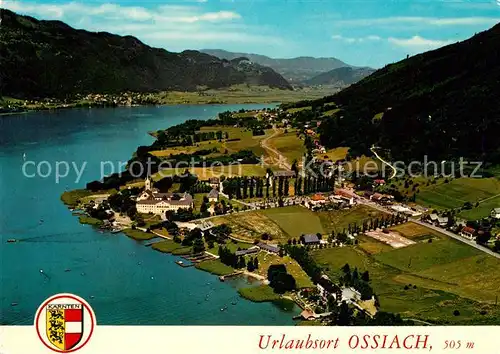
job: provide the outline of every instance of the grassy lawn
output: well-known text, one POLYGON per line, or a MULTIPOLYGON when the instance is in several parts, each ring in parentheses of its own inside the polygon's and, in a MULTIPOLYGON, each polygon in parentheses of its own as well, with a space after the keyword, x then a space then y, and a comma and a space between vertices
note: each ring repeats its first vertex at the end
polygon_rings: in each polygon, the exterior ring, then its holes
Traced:
POLYGON ((82 216, 79 216, 79 222, 82 224, 86 224, 96 226, 103 224, 103 221, 99 220, 101 219, 98 219, 84 215, 80 215, 82 216))
POLYGON ((238 291, 241 296, 245 298, 254 302, 258 302, 275 301, 280 299, 280 295, 276 294, 270 286, 266 285, 257 286, 253 287, 239 289, 238 291))
POLYGON ((323 115, 324 116, 326 117, 333 116, 340 111, 342 110, 339 108, 334 108, 336 109, 332 109, 324 112, 323 115))
POLYGON ((263 233, 267 233, 271 236, 273 243, 285 243, 288 239, 299 238, 302 234, 324 232, 318 216, 314 213, 303 207, 299 206, 287 206, 289 207, 267 209, 223 216, 211 220, 217 225, 225 223, 233 228, 233 235, 237 238, 252 242, 256 239, 260 239, 263 233))
POLYGON ((82 198, 92 195, 92 192, 89 191, 85 189, 77 189, 70 191, 66 191, 61 195, 61 199, 63 203, 70 207, 76 207, 79 205, 82 198))
POLYGON ((224 264, 219 260, 211 260, 202 262, 196 264, 196 268, 217 275, 226 275, 230 274, 234 272, 233 268, 224 264))
MULTIPOLYGON (((237 127, 227 126, 212 126, 208 127, 203 127, 199 130, 204 132, 221 131, 229 134, 229 140, 236 139, 240 139, 233 141, 223 141, 220 146, 220 151, 223 152, 226 148, 229 153, 234 153, 243 150, 251 150, 258 156, 262 155, 266 153, 264 149, 260 145, 261 140, 262 140, 270 135, 274 132, 272 129, 265 130, 265 135, 253 136, 252 130, 237 127)), ((206 148, 210 147, 210 145, 203 147, 206 148)))
POLYGON ((145 240, 149 240, 157 236, 151 233, 147 233, 140 230, 134 229, 126 229, 122 231, 125 235, 136 240, 140 241, 145 240))
POLYGON ((287 206, 287 207, 267 209, 258 212, 267 217, 277 224, 290 238, 298 238, 303 234, 308 234, 325 233, 317 214, 301 206, 287 206))
POLYGON ((163 150, 151 151, 150 154, 159 157, 169 157, 170 155, 185 154, 191 154, 197 151, 216 148, 219 153, 224 153, 223 143, 216 140, 211 140, 207 141, 197 142, 196 145, 190 146, 185 146, 173 147, 163 150))
POLYGON ((328 156, 328 160, 332 160, 334 162, 336 161, 345 159, 347 155, 349 148, 345 147, 338 147, 338 148, 327 150, 325 154, 317 154, 317 157, 325 158, 323 157, 328 156))
POLYGON ((326 233, 330 235, 332 231, 341 232, 345 229, 347 230, 349 224, 355 224, 362 225, 363 221, 382 216, 386 214, 372 208, 362 205, 358 205, 350 209, 335 211, 322 211, 315 214, 317 214, 326 233))
MULTIPOLYGON (((413 318, 443 324, 499 324, 500 306, 494 306, 496 296, 500 294, 500 261, 492 257, 483 254, 473 248, 440 235, 433 243, 422 242, 402 249, 385 250, 371 254, 363 244, 367 241, 361 237, 359 246, 316 250, 312 252, 314 258, 333 279, 337 279, 342 274, 341 267, 347 262, 352 267, 356 267, 361 271, 369 271, 372 286, 380 301, 381 310, 400 313, 404 318, 413 318), (453 316, 453 310, 460 310, 460 316, 453 316)), ((429 234, 429 231, 413 229, 409 227, 399 227, 398 231, 407 236, 418 237, 422 234, 429 234)))
POLYGON ((446 236, 434 230, 412 222, 407 223, 403 224, 392 227, 390 229, 399 233, 406 238, 414 240, 422 240, 430 238, 443 238, 447 239, 446 236))
POLYGON ((162 104, 230 104, 253 103, 264 103, 279 102, 283 103, 301 101, 299 100, 321 98, 327 95, 331 94, 331 89, 323 88, 307 88, 291 90, 284 90, 262 86, 258 86, 242 84, 238 85, 234 85, 228 88, 220 89, 213 89, 205 90, 201 95, 197 92, 171 91, 158 93, 156 96, 160 99, 162 104))
POLYGON ((500 180, 493 178, 476 179, 468 178, 459 178, 446 183, 442 181, 428 186, 422 186, 417 196, 417 203, 421 204, 428 207, 438 209, 449 209, 462 207, 465 202, 469 202, 473 204, 480 202, 479 206, 469 210, 462 211, 459 215, 467 219, 472 220, 478 219, 489 215, 491 209, 500 205, 500 180))
POLYGON ((249 212, 239 213, 236 214, 221 216, 210 220, 216 225, 226 224, 232 228, 234 237, 252 242, 256 239, 260 239, 263 233, 268 233, 272 238, 273 242, 283 241, 287 240, 289 236, 272 220, 258 211, 253 211, 249 212))
POLYGON ((145 214, 139 213, 139 215, 141 215, 146 224, 146 225, 143 227, 148 228, 152 225, 158 224, 158 223, 162 221, 161 217, 159 215, 145 214))
POLYGON ((160 229, 154 229, 155 232, 161 235, 168 237, 172 237, 168 232, 168 230, 164 228, 160 229))
MULTIPOLYGON (((226 247, 232 252, 236 252, 239 249, 247 249, 253 246, 253 244, 251 243, 238 242, 230 241, 223 245, 226 247)), ((206 250, 209 252, 216 255, 218 254, 219 244, 215 243, 214 242, 214 247, 206 250)))
POLYGON ((442 239, 431 243, 425 242, 418 243, 414 245, 379 254, 374 257, 377 261, 401 270, 412 272, 418 272, 438 265, 450 263, 462 259, 474 256, 480 254, 480 251, 473 248, 458 241, 447 239, 449 240, 442 239))
POLYGON ((154 243, 151 247, 155 250, 165 253, 172 253, 179 250, 183 250, 187 249, 191 250, 191 247, 187 247, 183 246, 179 243, 177 243, 171 240, 163 240, 165 241, 160 241, 156 243, 154 243))
MULTIPOLYGON (((261 252, 257 255, 259 263, 259 269, 254 272, 263 276, 267 277, 267 271, 271 265, 283 264, 287 267, 287 272, 292 275, 295 279, 297 288, 302 288, 313 287, 314 285, 309 277, 303 270, 296 261, 291 258, 287 256, 282 258, 276 255, 269 254, 266 252, 261 252)), ((255 255, 245 258, 247 259, 255 257, 255 255)))
POLYGON ((306 106, 304 107, 294 108, 290 108, 285 112, 290 113, 291 113, 291 114, 299 112, 305 110, 310 110, 313 108, 310 106, 306 106))
POLYGON ((391 246, 377 240, 371 237, 369 237, 364 235, 360 235, 356 238, 359 242, 359 248, 361 249, 368 254, 372 255, 393 250, 391 246))
POLYGON ((296 132, 292 130, 287 133, 283 133, 272 138, 268 142, 271 147, 273 147, 285 156, 290 164, 296 159, 299 163, 301 161, 306 152, 306 149, 304 145, 304 141, 298 137, 297 138, 296 132))
POLYGON ((349 160, 345 166, 347 171, 371 172, 380 170, 381 166, 381 162, 377 159, 363 155, 353 160, 349 160))

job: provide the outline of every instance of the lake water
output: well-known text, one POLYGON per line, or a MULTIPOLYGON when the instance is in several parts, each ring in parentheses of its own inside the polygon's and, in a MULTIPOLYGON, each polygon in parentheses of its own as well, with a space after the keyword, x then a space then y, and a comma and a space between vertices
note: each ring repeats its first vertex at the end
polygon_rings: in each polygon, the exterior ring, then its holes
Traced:
MULTIPOLYGON (((0 117, 0 257, 1 261, 0 284, 0 324, 28 325, 33 323, 35 311, 45 298, 57 293, 67 292, 76 294, 86 299, 92 306, 96 314, 98 324, 111 325, 123 324, 132 325, 290 325, 297 309, 287 312, 270 303, 254 303, 240 298, 236 290, 240 282, 220 282, 217 277, 194 268, 182 268, 174 263, 177 257, 157 252, 120 234, 101 233, 86 225, 81 225, 59 199, 64 190, 84 187, 87 182, 99 178, 101 161, 127 161, 137 146, 151 143, 152 139, 146 132, 171 126, 189 119, 208 119, 225 110, 260 108, 262 105, 199 105, 195 106, 176 106, 67 110, 0 117), (27 161, 42 162, 41 171, 45 176, 49 165, 54 168, 57 161, 75 162, 79 169, 85 161, 86 167, 80 182, 75 182, 76 175, 74 171, 57 183, 54 176, 29 178, 23 175, 24 153, 27 161), (11 237, 22 241, 15 243, 6 243, 11 237)), ((36 168, 29 166, 26 173, 32 174, 36 168)))

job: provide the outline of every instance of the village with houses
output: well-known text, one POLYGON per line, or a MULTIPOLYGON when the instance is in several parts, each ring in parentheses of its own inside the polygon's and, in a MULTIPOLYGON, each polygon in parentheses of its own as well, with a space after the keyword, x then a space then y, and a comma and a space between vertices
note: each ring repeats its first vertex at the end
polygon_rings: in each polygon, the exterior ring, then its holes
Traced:
MULTIPOLYGON (((111 178, 89 183, 72 207, 82 210, 81 221, 93 224, 104 231, 121 232, 156 250, 179 257, 176 263, 183 267, 195 267, 215 274, 223 281, 231 277, 246 276, 260 281, 262 285, 239 290, 240 295, 253 301, 273 301, 280 298, 292 301, 302 308, 300 320, 322 324, 375 321, 391 313, 390 321, 423 321, 431 323, 445 319, 449 323, 471 320, 456 313, 478 310, 494 300, 497 295, 496 282, 487 283, 483 297, 476 297, 474 288, 464 290, 477 302, 458 301, 440 306, 434 317, 429 317, 424 302, 415 300, 416 293, 440 301, 440 289, 449 291, 446 273, 438 273, 440 268, 463 262, 483 261, 493 269, 500 258, 500 209, 498 205, 482 212, 481 218, 471 219, 469 213, 482 207, 481 201, 461 203, 454 208, 445 208, 419 201, 419 195, 433 189, 459 186, 465 181, 436 177, 415 180, 387 177, 383 162, 366 156, 352 160, 346 148, 328 150, 320 144, 317 133, 321 120, 302 119, 301 110, 287 110, 279 108, 254 111, 225 112, 213 121, 184 124, 151 134, 158 139, 145 151, 138 151, 136 159, 147 158, 177 162, 191 159, 191 166, 181 169, 157 170, 142 178, 124 177, 117 182, 111 178), (368 164, 377 171, 368 176, 355 168, 361 164, 368 164), (394 306, 390 299, 400 295, 408 307, 394 306), (108 197, 97 202, 93 197, 111 189, 108 197), (217 167, 199 167, 215 160, 223 160, 217 167)), ((489 319, 496 310, 476 317, 489 319)), ((486 204, 496 196, 485 195, 486 204)), ((327 114, 339 108, 328 107, 327 114)), ((467 181, 468 185, 481 182, 467 181)))

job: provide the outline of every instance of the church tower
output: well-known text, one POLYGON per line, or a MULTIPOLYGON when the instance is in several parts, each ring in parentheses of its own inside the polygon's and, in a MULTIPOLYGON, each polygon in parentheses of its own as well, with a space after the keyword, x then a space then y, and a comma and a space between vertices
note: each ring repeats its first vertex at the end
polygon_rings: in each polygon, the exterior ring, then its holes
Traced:
POLYGON ((145 181, 145 190, 152 190, 152 183, 150 178, 149 175, 148 175, 145 181))

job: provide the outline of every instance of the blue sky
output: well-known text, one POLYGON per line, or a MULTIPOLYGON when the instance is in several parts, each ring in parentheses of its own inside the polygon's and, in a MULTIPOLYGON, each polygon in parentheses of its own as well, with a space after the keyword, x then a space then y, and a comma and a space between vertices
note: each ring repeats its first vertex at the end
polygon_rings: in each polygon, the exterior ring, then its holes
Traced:
POLYGON ((293 0, 201 0, 151 1, 116 0, 101 1, 27 0, 0 0, 0 6, 41 19, 55 19, 64 21, 74 27, 95 31, 105 31, 125 35, 134 35, 147 44, 173 51, 208 48, 255 53, 284 58, 299 56, 336 57, 352 65, 379 67, 404 58, 408 54, 415 54, 465 39, 500 22, 500 0, 471 1, 467 0, 293 0))

